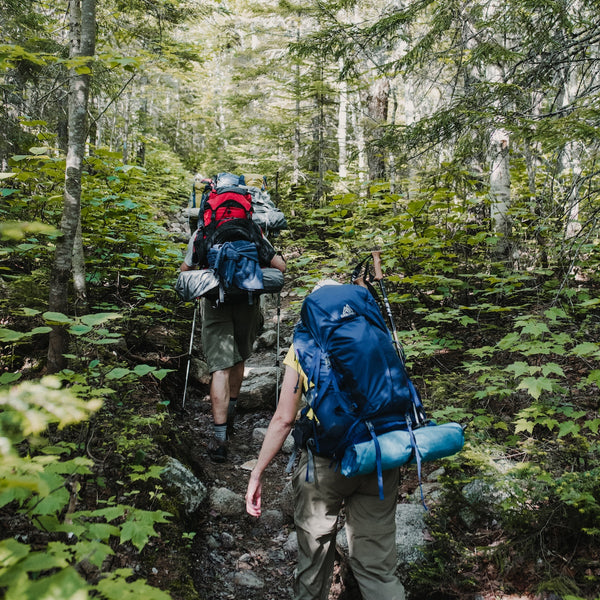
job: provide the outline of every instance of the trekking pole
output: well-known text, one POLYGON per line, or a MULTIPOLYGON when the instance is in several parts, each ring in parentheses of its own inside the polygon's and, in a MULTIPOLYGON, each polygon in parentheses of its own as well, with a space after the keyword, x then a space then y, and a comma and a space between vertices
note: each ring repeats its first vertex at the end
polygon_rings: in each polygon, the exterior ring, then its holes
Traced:
POLYGON ((196 319, 198 308, 198 299, 195 300, 193 319, 188 353, 188 357, 186 371, 185 383, 183 396, 182 403, 182 408, 184 408, 186 399, 188 383, 189 374, 191 361, 195 328, 196 319))
POLYGON ((385 288, 381 266, 381 251, 372 251, 374 271, 375 271, 374 280, 378 281, 379 286, 392 331, 393 340, 398 354, 404 365, 406 358, 403 349, 399 341, 396 326, 393 317, 388 297, 385 288))
POLYGON ((279 292, 277 295, 277 325, 276 329, 277 333, 276 352, 275 367, 276 365, 276 407, 278 406, 279 398, 280 365, 279 359, 280 347, 280 316, 281 312, 280 308, 281 304, 281 296, 279 292))

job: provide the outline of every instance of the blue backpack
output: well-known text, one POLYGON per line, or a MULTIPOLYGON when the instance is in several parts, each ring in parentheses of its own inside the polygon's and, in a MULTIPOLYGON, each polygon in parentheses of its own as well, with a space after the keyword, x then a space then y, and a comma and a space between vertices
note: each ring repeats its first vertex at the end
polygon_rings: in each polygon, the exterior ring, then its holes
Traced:
MULTIPOLYGON (((398 354, 377 303, 367 288, 355 285, 329 285, 316 290, 305 299, 301 311, 301 318, 294 332, 293 344, 301 366, 311 386, 307 397, 307 405, 303 410, 293 433, 297 445, 322 456, 329 457, 339 466, 348 447, 372 440, 378 448, 378 436, 399 429, 409 430, 423 423, 425 418, 422 402, 398 354)), ((379 456, 377 466, 380 482, 382 466, 379 456)))

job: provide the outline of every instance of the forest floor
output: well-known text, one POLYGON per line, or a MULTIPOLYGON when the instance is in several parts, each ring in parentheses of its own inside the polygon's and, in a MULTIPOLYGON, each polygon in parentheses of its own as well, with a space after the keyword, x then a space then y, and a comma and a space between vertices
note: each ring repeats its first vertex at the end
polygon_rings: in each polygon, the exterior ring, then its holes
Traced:
MULTIPOLYGON (((97 478, 83 483, 77 502, 77 510, 97 509, 99 500, 114 497, 123 502, 134 501, 136 508, 149 510, 166 509, 175 514, 168 523, 155 526, 159 536, 151 539, 141 553, 129 544, 113 543, 114 555, 108 569, 129 568, 153 586, 168 591, 174 600, 281 600, 293 598, 295 551, 287 543, 294 528, 289 509, 281 512, 279 518, 252 518, 243 511, 227 516, 216 512, 207 500, 191 515, 181 514, 169 494, 150 481, 139 493, 123 483, 127 478, 132 458, 118 454, 107 437, 118 434, 117 410, 106 407, 97 416, 93 426, 86 426, 73 434, 86 438, 86 446, 93 456, 97 478)), ((250 411, 241 406, 236 419, 235 434, 229 443, 229 460, 223 464, 215 464, 208 458, 207 444, 212 434, 212 421, 207 386, 195 382, 190 385, 185 407, 181 407, 185 370, 185 358, 171 358, 167 368, 178 368, 157 387, 137 390, 127 409, 153 420, 165 398, 170 401, 167 416, 152 433, 155 445, 142 459, 142 463, 157 464, 167 456, 175 457, 188 466, 208 489, 225 488, 244 498, 252 461, 258 456, 259 444, 252 438, 255 427, 267 427, 273 410, 250 411)), ((504 589, 529 589, 527 575, 535 572, 536 565, 522 566, 521 581, 505 581, 496 569, 467 574, 477 592, 462 596, 457 593, 426 595, 409 594, 409 599, 448 600, 559 600, 556 596, 541 596, 504 593, 504 589)), ((280 509, 290 477, 284 472, 289 456, 280 452, 266 472, 263 487, 263 510, 280 509)), ((38 529, 34 531, 24 518, 18 518, 6 507, 0 511, 0 529, 5 528, 14 536, 40 547, 49 541, 38 529)), ((341 560, 336 566, 329 600, 360 600, 361 596, 345 564, 341 560)), ((417 483, 414 469, 406 469, 398 498, 404 498, 415 491, 417 483)), ((251 356, 248 365, 274 365, 274 350, 268 349, 251 356)), ((281 325, 281 341, 289 339, 294 322, 290 318, 281 325)), ((438 582, 433 589, 452 589, 450 580, 447 586, 438 582)), ((85 573, 92 580, 95 573, 85 573)), ((284 298, 283 315, 287 311, 284 298)))
MULTIPOLYGON (((280 452, 266 471, 263 486, 263 515, 259 520, 246 515, 223 516, 206 506, 190 517, 183 517, 165 530, 159 547, 165 545, 165 552, 154 553, 158 558, 146 575, 149 582, 158 587, 169 590, 175 600, 228 600, 242 597, 246 600, 281 600, 293 598, 295 551, 285 544, 294 528, 289 508, 283 510, 283 520, 265 519, 265 513, 272 509, 279 509, 286 501, 285 489, 291 477, 285 471, 289 456, 280 452), (191 531, 196 532, 193 540, 186 545, 173 542, 176 537, 191 531), (167 541, 176 544, 169 548, 167 541)), ((183 384, 172 389, 171 430, 168 435, 170 441, 163 450, 188 464, 206 486, 226 488, 244 498, 252 461, 257 457, 260 446, 252 437, 255 427, 267 427, 273 411, 237 411, 235 434, 229 442, 229 457, 225 464, 214 464, 208 457, 206 446, 212 434, 212 421, 207 387, 196 384, 191 386, 184 410, 179 409, 183 384)), ((355 581, 342 559, 336 565, 329 600, 362 600, 355 581)), ((482 591, 467 597, 478 600, 534 600, 534 596, 501 594, 502 583, 487 580, 481 584, 482 591)), ((414 492, 418 484, 415 469, 406 469, 398 494, 399 500, 414 492)), ((247 365, 263 366, 275 363, 273 349, 253 354, 247 365)), ((289 339, 294 322, 281 323, 281 340, 289 339)), ((457 599, 457 595, 438 595, 426 597, 437 600, 457 599)), ((281 314, 287 314, 284 300, 281 314)))
MULTIPOLYGON (((246 514, 227 516, 220 515, 208 507, 197 512, 187 524, 196 534, 188 552, 191 583, 202 600, 226 600, 243 597, 247 600, 280 600, 293 597, 293 584, 296 552, 285 544, 294 528, 289 507, 274 518, 263 518, 272 510, 281 510, 280 501, 291 478, 285 471, 289 455, 279 453, 266 471, 263 482, 263 517, 256 519, 246 514)), ((178 440, 176 447, 171 449, 190 465, 201 481, 208 487, 226 488, 244 498, 250 471, 261 445, 252 438, 256 427, 267 427, 273 410, 245 411, 241 400, 235 420, 235 432, 228 443, 228 461, 222 464, 213 463, 208 457, 207 444, 212 435, 212 420, 207 387, 196 384, 191 387, 184 411, 174 409, 172 422, 175 431, 171 439, 178 440)), ((330 596, 330 600, 359 599, 350 576, 342 578, 340 565, 336 565, 336 573, 330 596)), ((274 364, 274 348, 255 353, 247 362, 247 366, 269 366, 274 364)), ((172 556, 170 565, 163 565, 177 580, 182 565, 177 556, 172 556)), ((293 324, 282 322, 280 335, 281 341, 290 335, 293 324)), ((165 589, 165 581, 149 581, 165 589)), ((184 594, 173 598, 189 600, 184 594)), ((281 313, 286 314, 285 305, 281 313)))

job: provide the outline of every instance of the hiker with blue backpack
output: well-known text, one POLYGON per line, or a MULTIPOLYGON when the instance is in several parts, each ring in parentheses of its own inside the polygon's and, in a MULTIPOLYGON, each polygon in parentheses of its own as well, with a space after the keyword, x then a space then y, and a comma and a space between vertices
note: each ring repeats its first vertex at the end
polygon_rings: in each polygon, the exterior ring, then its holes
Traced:
MULTIPOLYGON (((335 557, 335 540, 338 515, 344 505, 350 564, 365 600, 404 600, 404 587, 396 575, 395 514, 399 476, 399 469, 384 470, 380 480, 377 471, 349 478, 333 467, 329 449, 315 447, 317 436, 313 435, 310 410, 304 413, 307 419, 297 419, 302 393, 318 394, 319 390, 308 385, 310 377, 316 382, 320 377, 307 373, 316 357, 315 370, 325 366, 317 357, 318 345, 302 332, 302 319, 295 332, 293 344, 284 360, 285 370, 279 403, 269 426, 256 464, 251 474, 246 495, 246 511, 255 518, 261 515, 262 479, 265 469, 280 449, 292 429, 296 440, 303 449, 293 475, 295 507, 294 518, 298 540, 298 563, 295 582, 296 600, 326 600, 329 593, 335 557)), ((315 301, 340 298, 342 307, 337 316, 344 318, 353 312, 351 301, 345 302, 346 298, 366 292, 361 301, 369 302, 365 287, 342 285, 332 280, 325 280, 307 297, 315 301)), ((372 375, 376 362, 381 360, 381 355, 367 356, 365 348, 356 348, 350 337, 347 341, 348 350, 356 355, 356 369, 371 367, 372 375)), ((342 434, 345 425, 332 420, 330 436, 322 439, 328 445, 342 434)))
POLYGON ((242 177, 229 173, 221 173, 215 179, 213 186, 201 209, 199 227, 192 235, 180 271, 185 272, 201 268, 219 284, 217 297, 202 297, 202 344, 211 377, 210 392, 214 437, 208 443, 208 455, 214 462, 225 462, 227 458, 227 440, 232 434, 237 400, 243 380, 245 362, 252 352, 253 345, 262 324, 262 315, 257 295, 263 288, 263 269, 270 268, 282 273, 286 270, 285 260, 263 235, 261 229, 252 219, 251 199, 242 177))
MULTIPOLYGON (((363 281, 360 285, 342 285, 330 279, 319 283, 303 302, 300 320, 295 328, 293 342, 284 361, 285 371, 279 402, 264 439, 256 464, 251 473, 246 495, 246 509, 251 516, 259 517, 262 510, 262 479, 266 468, 279 451, 291 431, 301 455, 293 475, 294 517, 298 541, 298 564, 296 572, 296 600, 327 600, 329 593, 334 563, 338 516, 344 506, 350 566, 365 600, 405 600, 404 588, 396 573, 396 527, 395 522, 400 466, 414 460, 420 465, 421 458, 431 460, 456 453, 465 441, 459 424, 436 425, 427 421, 420 398, 406 372, 395 329, 393 337, 384 322, 371 284, 363 281)), ((352 277, 358 284, 361 278, 352 277)))

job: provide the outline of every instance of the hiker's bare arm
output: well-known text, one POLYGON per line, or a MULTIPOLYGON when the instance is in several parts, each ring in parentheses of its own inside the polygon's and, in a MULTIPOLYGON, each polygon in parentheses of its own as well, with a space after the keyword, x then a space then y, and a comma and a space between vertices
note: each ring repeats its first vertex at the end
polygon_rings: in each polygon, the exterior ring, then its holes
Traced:
POLYGON ((246 495, 246 510, 250 515, 258 517, 261 513, 262 477, 267 466, 281 448, 295 422, 298 405, 302 391, 299 382, 298 374, 293 368, 286 366, 279 403, 270 423, 263 442, 256 465, 251 473, 246 495))
POLYGON ((197 266, 189 266, 185 261, 181 263, 180 270, 183 271, 187 271, 194 270, 198 268, 197 266))
POLYGON ((271 261, 270 266, 279 269, 283 274, 286 270, 286 264, 285 260, 282 255, 278 254, 276 254, 271 261))

